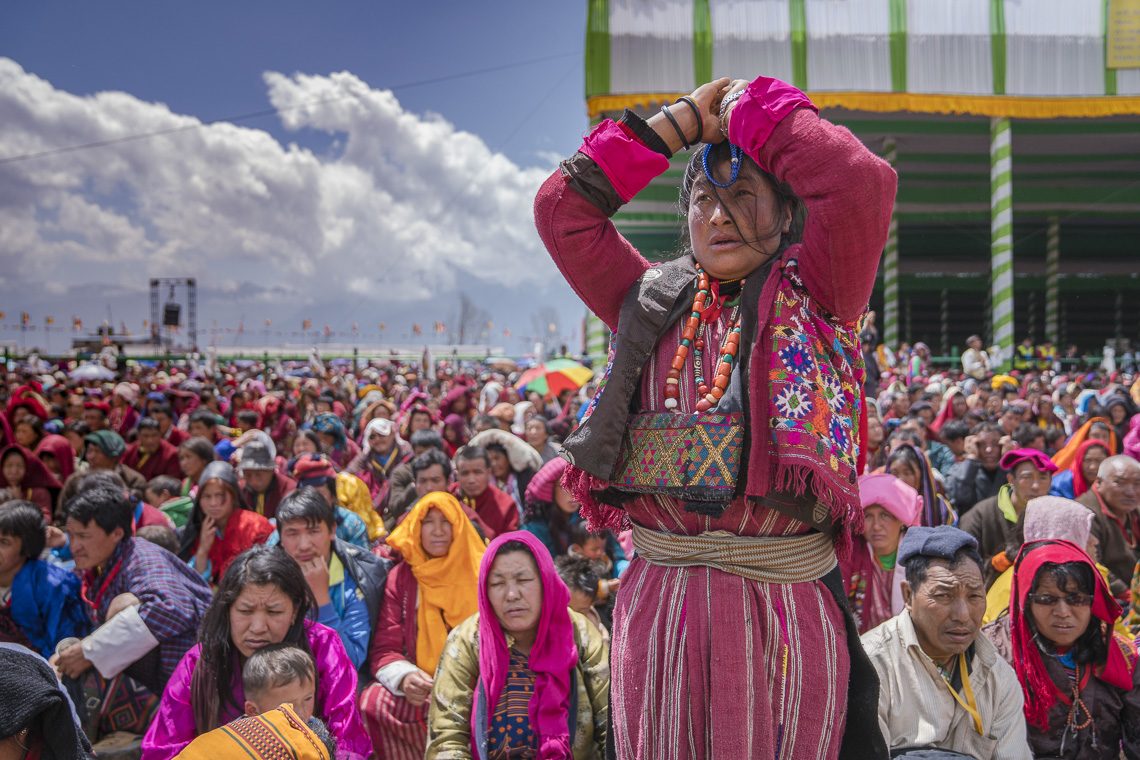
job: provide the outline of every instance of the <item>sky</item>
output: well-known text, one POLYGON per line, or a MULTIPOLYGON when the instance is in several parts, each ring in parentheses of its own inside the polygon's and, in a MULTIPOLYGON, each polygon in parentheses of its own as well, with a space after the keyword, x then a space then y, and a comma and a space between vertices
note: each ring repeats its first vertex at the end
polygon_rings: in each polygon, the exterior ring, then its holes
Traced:
POLYGON ((460 292, 468 295, 486 340, 517 354, 529 349, 542 326, 555 322, 557 340, 580 343, 584 308, 561 279, 535 234, 531 209, 534 192, 560 159, 573 153, 587 127, 583 76, 586 3, 521 1, 393 3, 386 0, 159 3, 136 0, 99 3, 15 1, 0 4, 0 312, 0 342, 43 345, 45 318, 55 319, 49 348, 62 349, 76 316, 89 328, 106 319, 140 333, 149 314, 148 281, 150 277, 196 277, 200 344, 215 327, 217 346, 313 341, 299 334, 304 319, 346 337, 356 328, 362 342, 415 343, 410 326, 445 322, 454 333, 460 292), (19 332, 20 313, 26 311, 39 332, 19 332))

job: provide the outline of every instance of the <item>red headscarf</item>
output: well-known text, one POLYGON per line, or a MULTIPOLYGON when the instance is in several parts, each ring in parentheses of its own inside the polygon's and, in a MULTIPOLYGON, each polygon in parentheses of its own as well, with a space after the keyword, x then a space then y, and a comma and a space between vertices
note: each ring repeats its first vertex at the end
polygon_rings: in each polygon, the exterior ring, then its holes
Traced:
POLYGON ((75 459, 74 450, 69 441, 63 436, 49 433, 42 438, 36 448, 35 453, 37 457, 41 457, 45 453, 50 455, 58 462, 59 470, 59 480, 64 483, 75 471, 75 459))
MULTIPOLYGON (((487 548, 481 562, 478 581, 479 635, 479 672, 487 693, 487 730, 507 679, 510 658, 505 635, 493 609, 486 590, 489 572, 502 545, 509 541, 519 541, 527 546, 535 562, 543 589, 542 606, 534 645, 529 655, 528 665, 535 674, 535 688, 529 704, 530 726, 537 739, 537 760, 564 760, 572 755, 567 721, 569 707, 570 673, 579 658, 568 608, 571 593, 558 575, 548 549, 532 534, 523 530, 499 535, 487 548)), ((476 712, 472 709, 472 742, 479 733, 476 712)))
POLYGON ((1039 571, 1045 564, 1081 563, 1089 568, 1095 583, 1091 613, 1096 620, 1101 621, 1108 640, 1108 660, 1096 670, 1096 676, 1109 685, 1126 690, 1132 690, 1135 655, 1129 657, 1114 639, 1113 627, 1122 612, 1092 560, 1083 550, 1068 541, 1051 540, 1023 545, 1016 561, 1011 593, 1010 622, 1014 665, 1025 696, 1024 713, 1029 723, 1044 730, 1048 729, 1048 713, 1057 698, 1057 690, 1046 670, 1029 625, 1028 599, 1039 571))
POLYGON ((0 461, 6 458, 10 452, 17 450, 24 460, 26 470, 21 483, 7 485, 24 489, 42 488, 47 489, 60 489, 61 485, 55 476, 33 452, 17 444, 11 444, 3 449, 0 453, 0 461))
POLYGON ((16 389, 12 394, 7 404, 6 415, 8 422, 14 426, 14 419, 15 411, 21 407, 25 408, 33 415, 46 422, 49 418, 46 403, 33 386, 25 385, 16 389))
POLYGON ((1069 468, 1072 475, 1074 498, 1079 497, 1088 491, 1091 485, 1085 478, 1083 472, 1083 465, 1084 459, 1089 449, 1095 447, 1102 447, 1108 456, 1112 455, 1108 443, 1097 439, 1088 439, 1082 443, 1078 449, 1069 468))
POLYGON ((1105 426, 1110 432, 1109 451, 1111 456, 1119 450, 1119 442, 1113 425, 1107 418, 1098 416, 1090 419, 1075 432, 1062 448, 1052 458, 1055 464, 1061 469, 1065 469, 1071 465, 1081 444, 1088 440, 1093 425, 1099 423, 1105 426))

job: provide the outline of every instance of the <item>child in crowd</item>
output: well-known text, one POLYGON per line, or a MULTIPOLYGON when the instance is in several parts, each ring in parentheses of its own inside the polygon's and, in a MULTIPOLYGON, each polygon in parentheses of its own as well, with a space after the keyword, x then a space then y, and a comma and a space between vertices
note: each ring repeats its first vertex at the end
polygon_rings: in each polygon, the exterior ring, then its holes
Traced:
POLYGON ((91 629, 80 594, 80 579, 73 573, 39 559, 44 549, 46 527, 43 514, 39 507, 26 500, 12 500, 0 505, 0 640, 23 644, 47 658, 53 655, 58 642, 66 638, 85 636, 91 629))
POLYGON ((179 546, 178 538, 175 531, 165 526, 155 525, 139 527, 136 532, 136 536, 139 538, 161 547, 174 554, 178 554, 179 546))
POLYGON ((149 480, 145 492, 145 502, 156 507, 170 518, 177 527, 182 527, 188 520, 194 504, 192 497, 182 495, 182 484, 174 478, 166 475, 161 475, 149 480))
POLYGON ((570 590, 570 608, 586 617, 601 634, 607 645, 610 641, 610 634, 607 627, 608 619, 604 622, 595 604, 598 599, 599 580, 594 564, 584 557, 571 555, 556 558, 555 564, 560 577, 570 590))
MULTIPOLYGON (((598 600, 604 604, 612 597, 620 585, 618 564, 611 555, 611 535, 608 531, 592 532, 587 528, 585 521, 579 521, 570 526, 571 543, 567 552, 570 557, 585 559, 591 564, 599 579, 597 586, 598 600)), ((628 564, 622 555, 621 563, 628 564)), ((619 547, 615 553, 621 552, 619 547)))
POLYGON ((285 645, 271 645, 255 651, 247 660, 242 671, 243 686, 245 697, 244 711, 247 716, 254 716, 271 711, 283 704, 290 704, 295 712, 305 721, 312 717, 315 706, 316 676, 314 661, 310 655, 297 647, 285 645))

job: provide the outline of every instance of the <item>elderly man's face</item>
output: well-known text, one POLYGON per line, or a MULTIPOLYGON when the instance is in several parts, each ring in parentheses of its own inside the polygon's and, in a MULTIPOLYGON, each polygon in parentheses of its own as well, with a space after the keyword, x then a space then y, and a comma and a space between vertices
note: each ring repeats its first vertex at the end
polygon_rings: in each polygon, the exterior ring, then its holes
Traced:
POLYGON ((941 663, 965 651, 973 642, 978 634, 986 608, 986 593, 981 570, 973 560, 963 559, 953 567, 946 560, 932 560, 927 569, 926 578, 914 590, 904 580, 902 587, 905 605, 911 616, 919 642, 924 652, 936 662, 941 663))
POLYGON ((1136 511, 1140 506, 1140 463, 1119 458, 1110 463, 1108 471, 1104 477, 1098 477, 1096 482, 1097 490, 1108 506, 1115 512, 1121 515, 1136 511))

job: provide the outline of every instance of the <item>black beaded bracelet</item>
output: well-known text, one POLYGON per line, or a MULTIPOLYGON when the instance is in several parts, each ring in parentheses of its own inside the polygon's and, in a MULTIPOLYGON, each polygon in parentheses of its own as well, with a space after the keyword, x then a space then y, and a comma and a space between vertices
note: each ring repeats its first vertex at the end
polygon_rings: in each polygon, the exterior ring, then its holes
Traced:
POLYGON ((661 105, 661 111, 672 125, 681 141, 684 149, 689 150, 691 146, 679 124, 675 118, 671 113, 667 105, 661 105))
POLYGON ((698 129, 698 134, 696 137, 695 142, 701 142, 701 138, 703 137, 703 121, 701 117, 700 111, 696 104, 690 96, 683 96, 678 99, 677 103, 683 102, 690 107, 694 115, 698 129))

